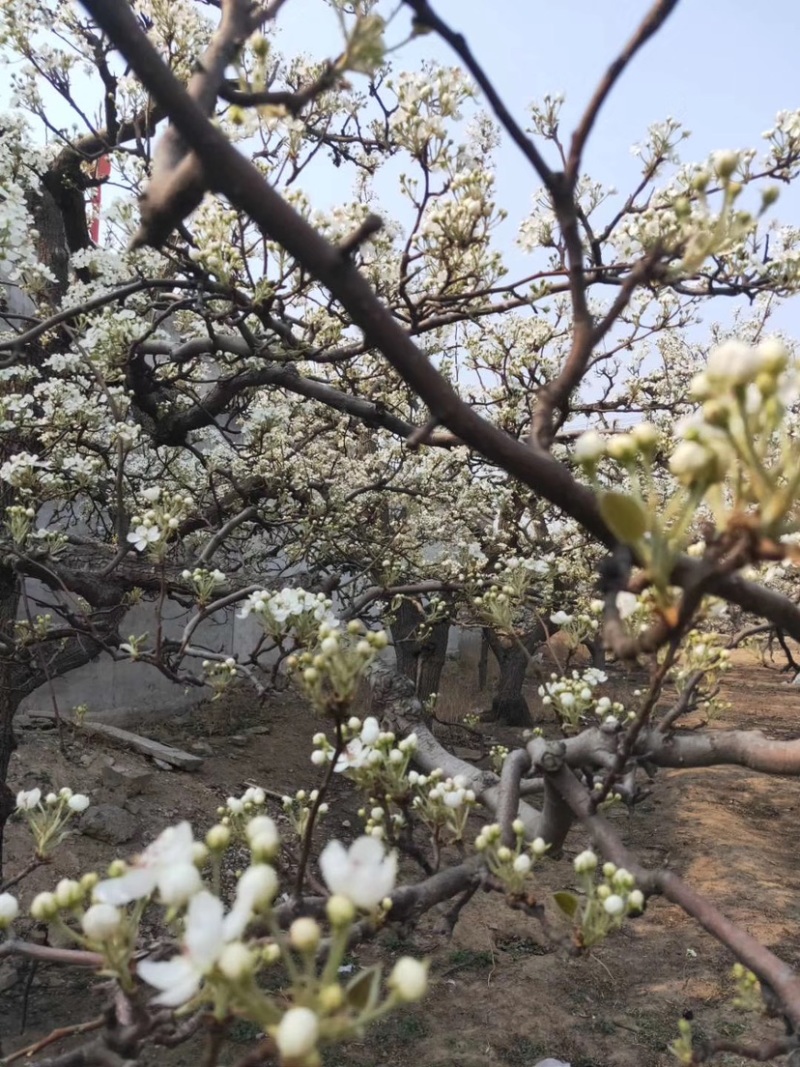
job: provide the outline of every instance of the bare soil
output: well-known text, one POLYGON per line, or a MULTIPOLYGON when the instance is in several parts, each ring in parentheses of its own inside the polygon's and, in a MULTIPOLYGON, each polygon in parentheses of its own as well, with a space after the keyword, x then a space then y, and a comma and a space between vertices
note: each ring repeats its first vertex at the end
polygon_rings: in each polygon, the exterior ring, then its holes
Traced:
MULTIPOLYGON (((479 894, 464 908, 449 942, 440 936, 441 914, 431 914, 414 929, 387 929, 375 943, 358 947, 351 962, 365 964, 410 952, 431 956, 432 989, 423 1005, 394 1015, 364 1038, 327 1053, 328 1067, 381 1064, 387 1067, 531 1067, 548 1055, 579 1067, 649 1067, 676 1062, 666 1047, 677 1035, 677 1019, 690 1012, 699 1033, 748 1041, 782 1033, 782 1022, 745 1014, 732 1007, 731 956, 674 906, 659 900, 586 958, 570 958, 547 942, 539 923, 503 906, 497 897, 479 894)), ((143 725, 145 735, 186 747, 205 747, 205 763, 197 773, 158 770, 145 759, 69 730, 61 751, 56 730, 20 730, 11 786, 53 788, 66 784, 102 800, 122 801, 138 820, 136 837, 115 851, 128 856, 172 821, 189 818, 199 833, 212 823, 217 804, 254 782, 271 790, 269 812, 283 822, 278 796, 304 786, 313 788, 316 772, 309 761, 310 739, 320 724, 296 697, 284 693, 262 705, 243 695, 208 705, 168 723, 143 725), (144 792, 124 802, 102 782, 103 767, 112 761, 128 770, 152 771, 144 792)), ((794 966, 800 968, 800 859, 797 846, 800 779, 767 778, 733 767, 706 770, 659 772, 651 795, 631 815, 620 809, 610 814, 625 839, 647 865, 667 865, 679 871, 695 888, 713 895, 725 912, 794 966)), ((53 966, 0 960, 0 1039, 4 1056, 32 1044, 59 1026, 95 1017, 102 1003, 102 980, 53 966)), ((782 739, 800 736, 800 689, 786 684, 786 677, 742 656, 726 680, 724 695, 733 708, 710 728, 757 728, 782 739)), ((64 843, 51 866, 37 871, 25 882, 24 899, 64 877, 106 868, 111 847, 77 833, 64 843)), ((345 782, 337 781, 331 812, 320 835, 348 837, 358 833, 358 798, 345 782)), ((451 720, 487 701, 456 665, 449 665, 443 703, 451 720)), ((571 833, 563 858, 540 867, 541 899, 572 884, 571 858, 588 843, 579 829, 571 833)), ((219 1062, 235 1065, 257 1036, 248 1025, 235 1026, 219 1062)), ((10 829, 5 874, 21 869, 29 855, 26 833, 16 824, 10 829)), ((493 740, 513 741, 515 732, 482 725, 481 736, 455 742, 488 749, 493 740)), ((196 1044, 159 1054, 156 1062, 173 1067, 198 1061, 196 1044)), ((718 1062, 734 1064, 746 1062, 729 1055, 718 1062)), ((49 1056, 60 1047, 43 1050, 33 1061, 49 1056)), ((535 687, 528 696, 536 712, 535 687)))

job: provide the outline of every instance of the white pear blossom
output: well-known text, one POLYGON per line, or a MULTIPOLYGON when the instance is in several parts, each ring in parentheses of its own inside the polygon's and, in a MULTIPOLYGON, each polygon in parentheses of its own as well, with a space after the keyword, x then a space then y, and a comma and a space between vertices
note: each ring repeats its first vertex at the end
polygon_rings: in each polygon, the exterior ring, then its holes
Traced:
POLYGON ((101 881, 94 889, 94 897, 98 902, 122 905, 149 895, 164 882, 167 886, 174 885, 176 867, 194 867, 194 841, 190 824, 185 821, 175 826, 169 827, 133 861, 130 867, 122 876, 101 881))
POLYGON ((70 810, 76 813, 80 813, 84 811, 89 807, 90 803, 89 797, 83 794, 73 794, 68 800, 67 806, 70 810))
POLYGON ((30 790, 18 792, 16 799, 17 810, 21 811, 32 810, 38 806, 42 795, 40 788, 35 788, 30 790))
POLYGON ((205 977, 214 968, 230 938, 226 936, 224 910, 222 902, 210 892, 202 891, 192 898, 186 915, 182 954, 167 961, 142 960, 138 966, 138 973, 143 980, 160 991, 154 1002, 170 1007, 175 1007, 184 1003, 197 993, 205 977))
POLYGON ((154 525, 148 526, 140 525, 127 534, 127 541, 132 544, 137 551, 145 551, 153 544, 162 539, 162 533, 158 526, 154 525))
POLYGON ((623 620, 634 614, 639 605, 638 597, 633 593, 622 591, 617 594, 615 600, 617 610, 620 616, 623 620))
POLYGON ((320 867, 327 886, 331 893, 345 896, 361 909, 372 910, 394 889, 397 871, 397 858, 395 853, 386 853, 384 847, 377 838, 370 836, 361 836, 347 850, 339 840, 333 840, 328 843, 320 856, 320 867))

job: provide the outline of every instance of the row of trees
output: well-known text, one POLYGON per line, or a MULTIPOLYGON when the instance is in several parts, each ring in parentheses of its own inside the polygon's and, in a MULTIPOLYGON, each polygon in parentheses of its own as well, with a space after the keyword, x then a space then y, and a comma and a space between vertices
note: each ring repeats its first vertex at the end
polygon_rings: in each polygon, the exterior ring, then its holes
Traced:
MULTIPOLYGON (((343 620, 390 627, 410 691, 395 681, 379 686, 383 712, 397 734, 415 732, 414 758, 422 771, 464 778, 477 801, 496 814, 505 848, 541 838, 555 855, 577 821, 645 893, 664 892, 711 930, 776 994, 793 1029, 800 1019, 796 977, 670 873, 642 869, 603 819, 599 806, 613 794, 635 803, 641 762, 674 767, 732 761, 773 774, 800 769, 795 744, 746 735, 680 734, 680 716, 713 696, 723 660, 718 641, 699 637, 713 596, 800 638, 800 615, 791 593, 797 488, 795 371, 788 347, 769 335, 772 309, 798 287, 793 231, 771 221, 778 185, 796 181, 800 164, 800 122, 793 111, 778 115, 763 153, 722 151, 693 164, 679 158, 685 132, 672 120, 651 126, 638 152, 642 172, 632 190, 614 194, 583 173, 583 154, 597 116, 627 65, 669 16, 677 0, 658 0, 599 85, 570 140, 564 140, 555 96, 532 106, 529 131, 519 128, 464 40, 423 0, 406 0, 414 33, 431 30, 452 47, 456 65, 400 74, 388 56, 404 32, 371 0, 334 4, 341 30, 340 50, 322 63, 279 54, 274 34, 282 3, 8 0, 0 14, 0 39, 12 66, 14 99, 0 136, 0 267, 9 296, 0 341, 0 737, 1 825, 16 806, 6 781, 16 707, 37 686, 100 655, 146 663, 181 685, 272 684, 274 654, 298 657, 305 690, 337 725, 337 759, 343 751, 351 682, 369 656, 333 668, 321 598, 335 590, 343 620), (649 665, 652 685, 628 710, 612 707, 596 674, 551 680, 542 690, 562 724, 561 742, 535 738, 508 756, 499 777, 477 772, 441 749, 411 696, 435 693, 451 620, 483 628, 502 669, 496 711, 512 723, 525 721, 522 685, 529 655, 561 626, 571 642, 649 665), (540 187, 517 235, 530 265, 517 277, 504 266, 492 157, 501 135, 520 147, 540 187), (259 617, 264 635, 237 660, 198 641, 200 623, 232 610, 259 617), (703 306, 723 296, 742 301, 735 343, 713 327, 700 344, 693 326, 703 306), (351 179, 351 196, 334 210, 318 209, 305 191, 327 167, 351 179), (145 635, 125 632, 128 609, 151 600, 155 624, 145 635), (92 193, 105 182, 104 243, 91 241, 92 193), (161 624, 168 602, 190 612, 178 639, 161 624), (376 189, 395 181, 392 213, 376 213, 376 189), (302 568, 310 594, 273 594, 302 568), (660 720, 662 688, 671 679, 678 696, 660 720), (541 811, 519 798, 543 790, 541 811)), ((405 891, 398 917, 471 889, 480 867, 472 859, 405 891)), ((309 857, 313 816, 305 831, 301 871, 309 857)), ((412 835, 391 840, 417 854, 412 835)))

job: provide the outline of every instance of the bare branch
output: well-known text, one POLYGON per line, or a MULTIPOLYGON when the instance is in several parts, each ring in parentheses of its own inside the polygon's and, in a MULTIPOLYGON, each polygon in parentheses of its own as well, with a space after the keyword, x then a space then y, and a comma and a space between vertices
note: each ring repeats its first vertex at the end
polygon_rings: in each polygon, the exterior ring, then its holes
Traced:
POLYGON ((659 0, 645 17, 636 32, 619 55, 609 67, 597 88, 577 128, 573 134, 566 170, 567 175, 574 184, 578 179, 582 156, 587 141, 599 113, 615 84, 638 51, 661 27, 677 5, 678 0, 659 0))

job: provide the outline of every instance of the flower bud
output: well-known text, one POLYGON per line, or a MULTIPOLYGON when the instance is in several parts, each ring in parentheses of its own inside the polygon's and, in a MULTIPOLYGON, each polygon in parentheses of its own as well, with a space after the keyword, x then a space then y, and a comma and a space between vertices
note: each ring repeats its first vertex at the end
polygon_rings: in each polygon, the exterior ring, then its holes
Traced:
POLYGON ((607 914, 613 917, 617 917, 623 914, 625 910, 625 903, 622 897, 616 894, 612 894, 606 898, 603 904, 604 909, 607 914))
POLYGON ((231 839, 231 832, 229 827, 220 824, 216 824, 210 828, 206 835, 205 841, 209 849, 213 852, 220 852, 224 850, 229 846, 231 839))
POLYGON ((719 150, 712 153, 711 160, 714 170, 718 177, 724 180, 729 178, 735 170, 739 163, 739 153, 729 150, 719 150))
POLYGON ((591 873, 596 869, 598 861, 596 855, 590 850, 585 850, 576 857, 574 861, 574 867, 577 873, 591 873))
POLYGON ((81 920, 81 924, 84 932, 91 941, 101 942, 109 940, 118 930, 122 920, 122 916, 119 910, 110 904, 95 903, 86 911, 81 920))
POLYGON ((608 455, 613 459, 623 464, 632 461, 637 457, 639 449, 635 440, 632 434, 622 433, 614 436, 608 441, 607 450, 608 455))
POLYGON ((19 913, 19 905, 17 900, 11 893, 5 892, 0 894, 0 930, 6 929, 17 917, 19 913))
POLYGON ((65 878, 60 880, 56 887, 55 894, 56 900, 60 908, 69 908, 73 907, 81 901, 83 896, 83 892, 79 883, 71 879, 65 878))
POLYGON ((606 453, 607 443, 606 439, 596 431, 590 430, 581 435, 576 441, 573 452, 573 456, 576 462, 588 468, 593 468, 606 453))
POLYGON ((220 954, 218 961, 218 967, 222 974, 231 981, 238 981, 253 973, 256 961, 253 954, 243 942, 236 941, 225 946, 220 954))
POLYGON ((639 889, 634 889, 628 896, 627 902, 629 910, 634 911, 641 912, 644 908, 645 901, 643 893, 639 889))
POLYGON ((428 965, 411 957, 402 957, 395 965, 388 980, 388 984, 400 1000, 408 1003, 420 1000, 426 994, 428 982, 427 974, 428 965))
POLYGON ((315 1050, 319 1034, 319 1022, 316 1014, 308 1008, 302 1007, 291 1007, 283 1016, 275 1034, 275 1041, 282 1058, 286 1060, 302 1060, 315 1050))
POLYGON ((68 799, 68 807, 72 812, 80 813, 86 810, 90 806, 90 801, 88 797, 82 794, 73 794, 68 799))
POLYGON ((303 953, 313 953, 319 944, 321 937, 321 930, 318 924, 312 917, 302 917, 295 920, 291 925, 289 931, 289 939, 292 947, 303 953))
POLYGON ((252 852, 258 855, 258 859, 272 859, 277 852, 280 844, 278 828, 274 821, 267 815, 258 815, 251 819, 245 827, 245 833, 252 852))
POLYGON ((51 892, 40 892, 34 899, 31 904, 30 913, 33 918, 39 921, 50 921, 58 915, 59 907, 55 895, 51 892))
POLYGON ((318 1004, 325 1014, 331 1014, 337 1011, 343 1004, 345 999, 343 990, 339 984, 330 984, 321 989, 318 996, 318 1004))

